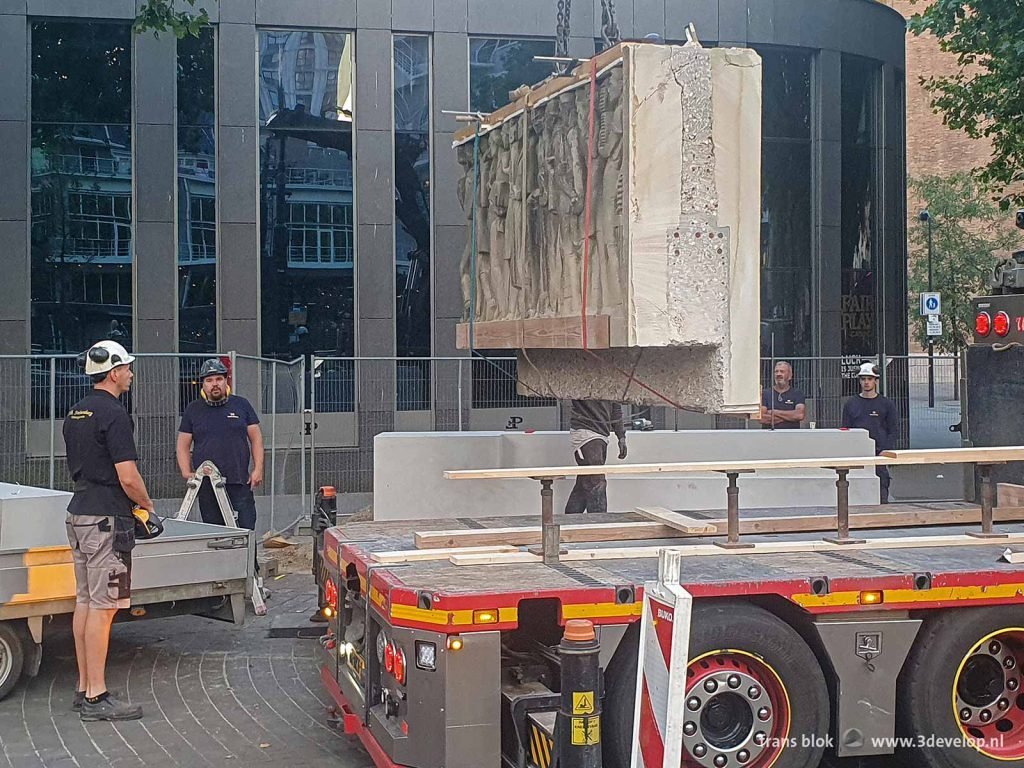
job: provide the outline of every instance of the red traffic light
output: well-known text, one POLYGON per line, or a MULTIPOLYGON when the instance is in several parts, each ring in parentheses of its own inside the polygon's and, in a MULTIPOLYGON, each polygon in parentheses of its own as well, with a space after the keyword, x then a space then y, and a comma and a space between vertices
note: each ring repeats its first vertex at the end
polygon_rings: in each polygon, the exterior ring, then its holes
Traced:
POLYGON ((975 331, 978 336, 985 337, 991 332, 992 326, 991 316, 986 312, 982 311, 977 314, 975 321, 975 331))
POLYGON ((1010 327, 1010 320, 1008 314, 1004 311, 1000 311, 996 315, 993 321, 993 328, 997 336, 1004 337, 1009 333, 1010 327))

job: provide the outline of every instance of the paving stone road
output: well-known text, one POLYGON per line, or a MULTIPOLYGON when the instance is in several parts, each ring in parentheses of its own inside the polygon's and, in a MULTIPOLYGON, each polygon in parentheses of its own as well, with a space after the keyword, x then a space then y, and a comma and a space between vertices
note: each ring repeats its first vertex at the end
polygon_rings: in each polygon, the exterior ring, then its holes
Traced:
POLYGON ((107 685, 145 708, 145 718, 127 723, 82 723, 69 707, 76 680, 73 640, 67 620, 46 626, 43 662, 39 677, 22 684, 0 706, 0 768, 182 767, 187 768, 276 765, 288 768, 372 768, 372 762, 358 743, 326 722, 327 696, 321 689, 316 661, 319 647, 316 640, 267 637, 274 616, 293 615, 299 626, 313 609, 312 577, 293 574, 267 584, 273 593, 266 618, 249 614, 243 628, 198 617, 179 617, 115 625, 111 645, 107 685))

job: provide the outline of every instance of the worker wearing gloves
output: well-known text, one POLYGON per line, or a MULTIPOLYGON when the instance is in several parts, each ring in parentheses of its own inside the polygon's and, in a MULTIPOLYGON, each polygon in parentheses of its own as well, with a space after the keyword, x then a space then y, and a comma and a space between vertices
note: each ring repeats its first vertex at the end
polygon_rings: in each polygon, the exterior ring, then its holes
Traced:
MULTIPOLYGON (((626 437, 621 404, 610 401, 573 400, 571 404, 570 423, 570 439, 577 466, 605 465, 607 457, 608 443, 613 431, 618 439, 618 459, 625 459, 627 454, 626 437)), ((566 514, 607 512, 607 482, 604 475, 578 476, 565 509, 566 514)))
MULTIPOLYGON (((862 392, 851 398, 844 404, 841 427, 851 429, 866 429, 875 444, 875 454, 879 455, 882 451, 894 449, 899 426, 899 421, 895 403, 878 393, 879 369, 871 363, 863 363, 858 374, 862 392)), ((880 480, 880 499, 882 504, 888 504, 891 476, 887 466, 876 466, 876 474, 880 480)))
POLYGON ((84 721, 120 721, 142 718, 142 708, 114 697, 106 690, 105 671, 111 624, 118 610, 130 607, 131 579, 131 553, 135 543, 134 504, 153 514, 154 506, 138 468, 133 422, 119 398, 129 391, 134 376, 130 366, 134 359, 117 341, 100 341, 83 355, 84 368, 95 389, 72 407, 64 420, 63 431, 69 472, 74 483, 74 494, 68 507, 67 534, 73 558, 76 587, 76 605, 72 622, 79 678, 72 706, 84 721))
MULTIPOLYGON (((264 451, 258 416, 248 400, 231 393, 226 366, 218 358, 205 361, 200 371, 201 393, 199 399, 189 404, 181 418, 176 451, 179 470, 186 481, 194 475, 194 467, 208 460, 213 462, 225 479, 225 490, 237 517, 239 527, 255 530, 256 506, 253 492, 263 481, 264 451)), ((198 494, 201 515, 204 522, 214 524, 223 523, 212 484, 204 479, 198 494)))

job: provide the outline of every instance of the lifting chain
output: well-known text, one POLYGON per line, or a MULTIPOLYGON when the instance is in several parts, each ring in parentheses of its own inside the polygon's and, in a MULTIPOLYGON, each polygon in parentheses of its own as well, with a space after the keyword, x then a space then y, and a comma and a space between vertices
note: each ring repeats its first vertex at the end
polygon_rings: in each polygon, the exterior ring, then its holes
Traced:
POLYGON ((607 49, 618 44, 621 40, 620 33, 616 20, 614 0, 602 0, 602 36, 604 49, 607 49))
POLYGON ((558 0, 555 52, 555 56, 560 57, 568 57, 570 29, 571 5, 571 0, 558 0))

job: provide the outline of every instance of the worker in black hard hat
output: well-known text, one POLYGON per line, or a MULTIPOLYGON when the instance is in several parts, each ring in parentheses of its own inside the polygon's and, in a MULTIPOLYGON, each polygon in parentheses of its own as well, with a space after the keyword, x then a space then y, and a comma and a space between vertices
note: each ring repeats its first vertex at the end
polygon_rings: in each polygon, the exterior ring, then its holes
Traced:
MULTIPOLYGON (((213 462, 225 479, 225 490, 235 512, 239 526, 255 531, 256 507, 253 492, 263 481, 264 457, 263 441, 257 414, 248 400, 231 392, 227 368, 218 358, 204 362, 199 375, 201 386, 200 398, 189 404, 182 417, 177 442, 177 460, 182 477, 187 480, 193 476, 195 467, 208 460, 213 462)), ((223 523, 212 485, 205 480, 199 490, 199 504, 203 521, 212 524, 223 523)))
MULTIPOLYGON (((878 386, 880 375, 878 367, 869 362, 862 365, 858 374, 861 390, 859 394, 851 398, 844 404, 841 427, 851 429, 865 429, 874 442, 876 455, 894 448, 899 426, 899 419, 895 403, 878 392, 878 386)), ((876 473, 880 481, 880 500, 882 504, 888 504, 891 477, 887 466, 876 466, 876 473)))

